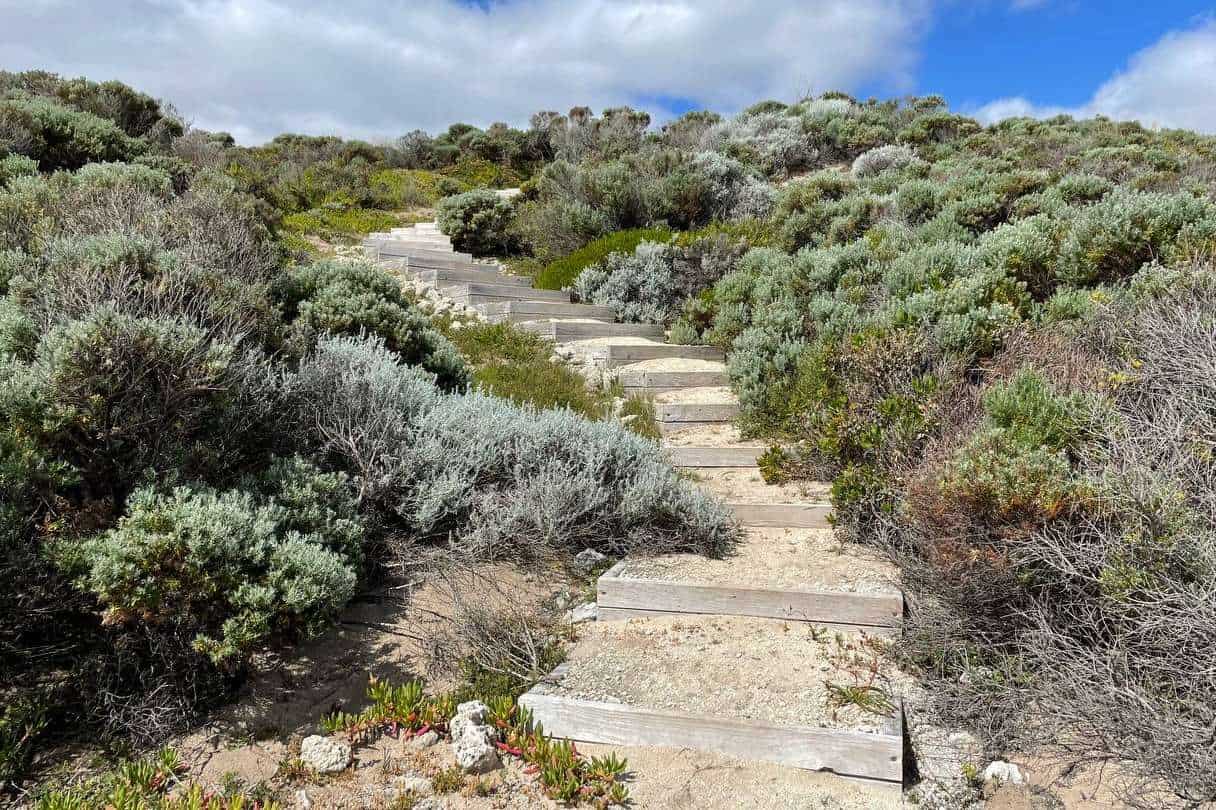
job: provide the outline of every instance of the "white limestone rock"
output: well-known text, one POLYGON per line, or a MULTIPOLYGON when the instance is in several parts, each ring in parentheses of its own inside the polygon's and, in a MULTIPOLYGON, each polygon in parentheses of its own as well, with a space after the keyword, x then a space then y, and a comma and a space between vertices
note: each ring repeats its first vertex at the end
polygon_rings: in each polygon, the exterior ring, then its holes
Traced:
POLYGON ((318 735, 313 735, 304 739, 301 746, 300 759, 305 765, 322 774, 338 772, 346 769, 350 764, 352 757, 351 747, 347 743, 318 735))

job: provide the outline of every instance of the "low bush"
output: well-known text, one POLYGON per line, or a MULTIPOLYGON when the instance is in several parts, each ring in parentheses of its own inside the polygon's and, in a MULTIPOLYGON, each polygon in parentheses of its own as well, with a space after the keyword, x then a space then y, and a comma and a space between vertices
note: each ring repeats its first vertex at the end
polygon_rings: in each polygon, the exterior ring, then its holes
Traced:
POLYGON ((434 374, 439 385, 448 390, 459 389, 469 382, 468 370, 454 347, 402 293, 399 281, 383 270, 369 264, 334 261, 325 261, 294 269, 282 281, 278 288, 286 322, 304 351, 315 342, 319 334, 375 335, 405 363, 418 366, 434 374))
POLYGON ((512 253, 516 247, 509 231, 512 209, 511 202, 488 190, 477 190, 446 198, 439 202, 437 216, 440 229, 451 238, 453 246, 459 251, 469 252, 478 256, 501 255, 512 253))
POLYGON ((90 162, 125 161, 135 158, 146 150, 147 144, 128 135, 114 123, 91 113, 74 109, 50 98, 15 94, 0 98, 0 152, 23 155, 36 161, 41 170, 76 169, 90 162))
POLYGON ((286 232, 306 236, 315 236, 330 242, 349 241, 353 236, 387 231, 400 225, 400 220, 396 215, 376 209, 336 207, 315 209, 285 216, 282 221, 282 227, 286 232))
POLYGON ((673 272, 674 249, 668 245, 650 242, 640 243, 632 254, 612 253, 601 263, 587 268, 578 276, 573 285, 574 294, 580 301, 611 307, 621 321, 663 324, 672 317, 682 300, 673 272))
POLYGON ((355 499, 341 476, 323 474, 298 459, 271 467, 264 480, 253 484, 266 495, 234 490, 219 492, 182 487, 164 494, 145 488, 132 494, 117 527, 78 545, 64 546, 58 553, 62 566, 76 574, 82 588, 97 595, 108 625, 141 624, 156 632, 191 638, 194 649, 218 665, 240 665, 255 646, 278 634, 315 631, 352 597, 357 579, 364 530, 355 510, 355 499))
POLYGON ((722 506, 680 480, 661 457, 656 446, 610 423, 590 423, 566 412, 525 409, 479 394, 441 396, 418 371, 403 366, 377 342, 337 338, 322 340, 317 351, 286 384, 298 434, 319 447, 359 479, 363 498, 409 537, 451 537, 459 550, 483 558, 523 559, 550 550, 573 550, 588 546, 616 555, 632 548, 658 554, 664 550, 691 549, 717 554, 728 548, 735 535, 722 506))

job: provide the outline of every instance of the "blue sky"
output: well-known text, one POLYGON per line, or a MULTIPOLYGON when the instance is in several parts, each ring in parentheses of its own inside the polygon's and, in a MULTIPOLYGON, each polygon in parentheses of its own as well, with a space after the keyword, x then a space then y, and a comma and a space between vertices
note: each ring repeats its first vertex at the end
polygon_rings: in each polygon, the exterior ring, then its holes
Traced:
POLYGON ((1091 0, 395 0, 110 0, 0 0, 0 70, 39 68, 97 79, 116 78, 171 102, 198 127, 232 132, 242 143, 258 143, 284 131, 388 139, 418 127, 434 132, 456 121, 525 125, 534 111, 632 104, 646 109, 660 122, 694 106, 731 114, 758 100, 840 89, 864 97, 940 92, 954 109, 990 121, 1012 115, 1095 114, 1216 133, 1216 2, 1091 0))
POLYGON ((1049 0, 1035 4, 984 2, 960 2, 937 12, 922 46, 922 62, 916 77, 917 91, 942 93, 958 108, 980 107, 996 98, 1018 96, 1033 99, 1037 104, 1070 107, 1083 105, 1103 82, 1124 67, 1131 55, 1150 46, 1169 31, 1188 28, 1216 11, 1216 4, 1183 0, 1150 0, 1144 3, 1127 0, 1049 0))

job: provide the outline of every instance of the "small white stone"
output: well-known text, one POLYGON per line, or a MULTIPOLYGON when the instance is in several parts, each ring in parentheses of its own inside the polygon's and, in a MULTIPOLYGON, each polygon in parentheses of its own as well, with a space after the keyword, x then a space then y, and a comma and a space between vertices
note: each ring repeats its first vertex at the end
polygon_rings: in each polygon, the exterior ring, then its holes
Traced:
POLYGON ((428 748, 433 746, 439 742, 439 736, 433 729, 415 737, 408 743, 411 748, 420 749, 428 748))
POLYGON ((589 548, 587 548, 577 554, 574 558, 575 565, 579 570, 586 571, 590 571, 607 559, 606 555, 589 548))
POLYGON ((596 621, 598 616, 598 610, 596 602, 589 602, 579 606, 568 612, 567 616, 568 620, 571 624, 579 624, 592 621, 596 621))
POLYGON ((319 773, 331 773, 341 771, 347 768, 351 761, 352 756, 351 747, 347 743, 318 735, 313 735, 304 739, 301 746, 300 758, 303 763, 319 773))
POLYGON ((305 789, 299 789, 295 795, 295 802, 297 810, 311 810, 313 805, 305 789))
POLYGON ((999 760, 991 763, 986 767, 983 773, 983 778, 985 782, 994 780, 1004 784, 1020 785, 1024 783, 1024 777, 1019 767, 1015 764, 999 760))
POLYGON ((431 780, 424 777, 399 777, 394 780, 398 789, 405 793, 411 794, 415 796, 428 796, 432 794, 434 790, 431 780))

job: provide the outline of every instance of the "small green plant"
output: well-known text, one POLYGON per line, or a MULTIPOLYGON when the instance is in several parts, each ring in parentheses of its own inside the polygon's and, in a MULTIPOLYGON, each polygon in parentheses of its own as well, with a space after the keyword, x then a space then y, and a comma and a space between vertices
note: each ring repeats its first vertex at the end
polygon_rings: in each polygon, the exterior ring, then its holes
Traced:
POLYGON ((646 397, 634 395, 628 398, 622 406, 620 413, 621 420, 629 430, 641 436, 657 441, 661 439, 661 434, 657 421, 654 401, 646 397))
POLYGON ((895 707, 883 690, 873 685, 841 684, 827 683, 830 704, 837 707, 853 705, 865 712, 881 716, 892 716, 895 707))
MULTIPOLYGON (((393 686, 373 678, 367 691, 371 705, 358 714, 335 713, 322 718, 322 727, 329 733, 344 731, 354 740, 367 741, 375 733, 404 730, 415 734, 431 728, 444 734, 459 700, 479 698, 488 706, 487 722, 498 730, 497 746, 501 753, 519 758, 526 763, 530 772, 537 774, 547 795, 557 801, 591 803, 598 807, 628 802, 628 789, 619 781, 627 769, 626 761, 614 754, 587 759, 579 753, 573 743, 549 738, 527 709, 518 705, 515 690, 510 693, 488 694, 478 689, 467 687, 459 692, 426 697, 421 681, 412 681, 400 686, 393 686)), ((468 782, 461 770, 454 766, 432 776, 433 789, 440 794, 453 793, 464 788, 468 782)), ((475 786, 474 791, 488 788, 475 786)))
POLYGON ((435 774, 432 778, 432 786, 437 794, 449 794, 462 790, 465 785, 465 777, 459 766, 454 765, 435 774))
POLYGON ((35 810, 144 810, 282 810, 281 806, 259 790, 252 794, 241 785, 239 779, 225 777, 223 789, 217 793, 196 784, 185 784, 182 779, 186 769, 173 749, 166 748, 149 757, 120 763, 113 771, 82 784, 62 790, 53 790, 38 797, 34 804, 35 810))
POLYGON ((321 727, 328 733, 345 732, 351 740, 366 741, 382 734, 415 736, 431 730, 446 731, 448 721, 455 712, 456 702, 453 695, 426 696, 421 681, 410 681, 397 687, 373 677, 369 679, 367 694, 370 705, 357 714, 337 712, 321 717, 321 727))

